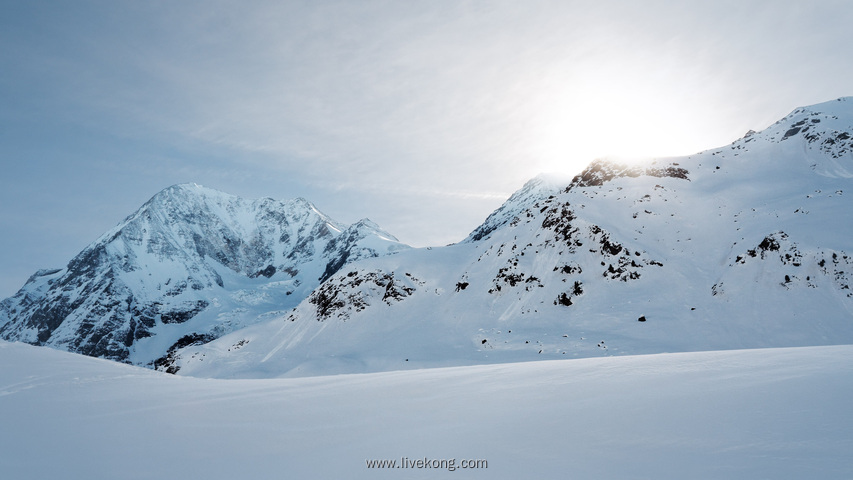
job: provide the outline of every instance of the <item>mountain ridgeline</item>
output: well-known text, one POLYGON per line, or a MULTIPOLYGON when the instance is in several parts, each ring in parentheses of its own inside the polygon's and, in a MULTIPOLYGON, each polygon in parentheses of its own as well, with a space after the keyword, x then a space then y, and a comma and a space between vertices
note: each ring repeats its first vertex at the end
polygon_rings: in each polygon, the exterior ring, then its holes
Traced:
POLYGON ((224 378, 296 376, 627 354, 852 343, 853 331, 853 99, 843 98, 797 110, 761 132, 752 131, 728 146, 685 156, 624 165, 597 160, 570 181, 540 176, 527 183, 458 245, 410 250, 367 220, 350 227, 339 226, 305 202, 246 201, 193 186, 169 188, 75 258, 65 269, 37 272, 18 294, 0 303, 0 336, 145 365, 180 374, 224 378))

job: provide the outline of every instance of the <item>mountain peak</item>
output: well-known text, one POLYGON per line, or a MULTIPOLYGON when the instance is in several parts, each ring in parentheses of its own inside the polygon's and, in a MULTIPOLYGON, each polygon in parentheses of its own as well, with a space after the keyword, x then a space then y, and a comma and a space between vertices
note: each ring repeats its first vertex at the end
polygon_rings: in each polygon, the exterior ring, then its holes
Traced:
POLYGON ((293 208, 300 208, 310 210, 317 210, 314 204, 308 200, 303 197, 295 197, 285 202, 289 206, 293 208))
POLYGON ((397 238, 383 229, 377 224, 368 218, 363 218, 352 225, 350 228, 351 229, 379 236, 379 237, 390 241, 397 242, 397 238))
POLYGON ((821 113, 833 115, 843 115, 850 116, 853 112, 853 96, 845 96, 828 101, 810 105, 802 106, 797 108, 789 114, 786 118, 802 113, 808 112, 815 113, 821 113))
POLYGON ((531 208, 537 201, 559 192, 565 184, 566 177, 559 174, 541 173, 535 177, 529 180, 517 191, 513 194, 479 226, 466 237, 461 243, 467 243, 476 242, 488 237, 491 233, 510 222, 523 212, 531 208))
POLYGON ((153 196, 155 197, 162 196, 183 195, 206 196, 224 196, 233 197, 233 196, 217 190, 194 183, 186 183, 174 184, 165 188, 153 196))
POLYGON ((210 188, 193 183, 183 183, 169 186, 152 196, 136 213, 131 215, 128 220, 143 212, 153 213, 158 212, 169 217, 181 212, 185 215, 199 209, 203 205, 224 205, 242 202, 241 198, 210 188))
POLYGON ((748 157, 751 165, 748 169, 752 171, 772 169, 780 175, 797 176, 807 175, 811 172, 824 177, 853 177, 853 97, 842 97, 835 100, 798 108, 765 129, 757 132, 751 130, 745 135, 729 145, 697 154, 696 158, 705 155, 715 156, 715 162, 728 159, 748 157))
POLYGON ((853 97, 840 97, 838 99, 809 106, 799 107, 767 129, 763 133, 779 141, 786 140, 791 137, 799 135, 812 143, 831 133, 849 133, 853 124, 853 97))

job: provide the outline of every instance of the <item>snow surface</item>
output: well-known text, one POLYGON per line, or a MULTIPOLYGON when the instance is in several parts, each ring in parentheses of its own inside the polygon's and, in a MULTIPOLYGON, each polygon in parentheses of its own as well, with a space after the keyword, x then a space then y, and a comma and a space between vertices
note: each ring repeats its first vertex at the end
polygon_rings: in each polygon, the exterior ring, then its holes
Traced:
POLYGON ((0 342, 0 471, 5 479, 89 478, 112 479, 450 478, 697 479, 848 479, 853 477, 853 412, 848 401, 853 395, 853 345, 597 358, 291 379, 217 380, 183 377, 25 344, 0 342), (367 459, 426 459, 485 459, 489 467, 469 470, 423 469, 374 470, 366 468, 367 459))

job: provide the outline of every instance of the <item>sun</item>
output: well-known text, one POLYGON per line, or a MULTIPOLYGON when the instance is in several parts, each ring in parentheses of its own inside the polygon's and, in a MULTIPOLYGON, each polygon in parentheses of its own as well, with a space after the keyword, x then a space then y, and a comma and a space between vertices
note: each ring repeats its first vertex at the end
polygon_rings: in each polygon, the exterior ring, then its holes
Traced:
POLYGON ((659 158, 689 155, 718 145, 708 143, 710 138, 720 138, 710 135, 709 120, 701 117, 703 111, 713 110, 711 106, 698 104, 686 100, 683 95, 672 94, 673 89, 651 83, 635 82, 628 84, 617 79, 609 81, 603 80, 538 92, 531 104, 529 128, 526 132, 526 150, 534 165, 541 171, 577 173, 593 160, 604 158, 630 163, 659 158))

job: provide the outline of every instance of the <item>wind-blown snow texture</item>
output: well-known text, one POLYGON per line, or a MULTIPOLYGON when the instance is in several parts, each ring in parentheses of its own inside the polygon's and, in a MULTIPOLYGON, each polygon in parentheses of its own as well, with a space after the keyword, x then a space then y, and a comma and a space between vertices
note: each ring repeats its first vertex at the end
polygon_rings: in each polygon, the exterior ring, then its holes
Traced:
POLYGON ((325 279, 347 263, 362 258, 387 254, 408 248, 367 219, 347 227, 332 220, 303 198, 282 202, 267 198, 249 201, 190 183, 165 189, 71 260, 66 268, 38 271, 16 295, 0 302, 0 337, 121 361, 150 366, 180 346, 211 340, 225 333, 280 314, 299 303, 325 279))
POLYGON ((290 312, 206 344, 178 350, 170 367, 188 375, 220 377, 292 376, 628 354, 853 343, 853 99, 846 98, 797 110, 760 133, 751 132, 729 146, 689 156, 624 166, 598 160, 567 184, 557 187, 541 178, 529 182, 460 244, 440 248, 414 249, 393 256, 361 261, 340 269, 290 312))
POLYGON ((0 470, 4 478, 158 479, 163 478, 233 479, 330 478, 451 478, 704 479, 853 479, 853 412, 848 405, 853 392, 853 346, 840 346, 655 355, 527 363, 297 379, 223 380, 185 378, 58 351, 0 341, 0 402, 0 470), (386 473, 367 468, 367 459, 416 459, 483 459, 488 468, 462 470, 400 468, 386 473))

